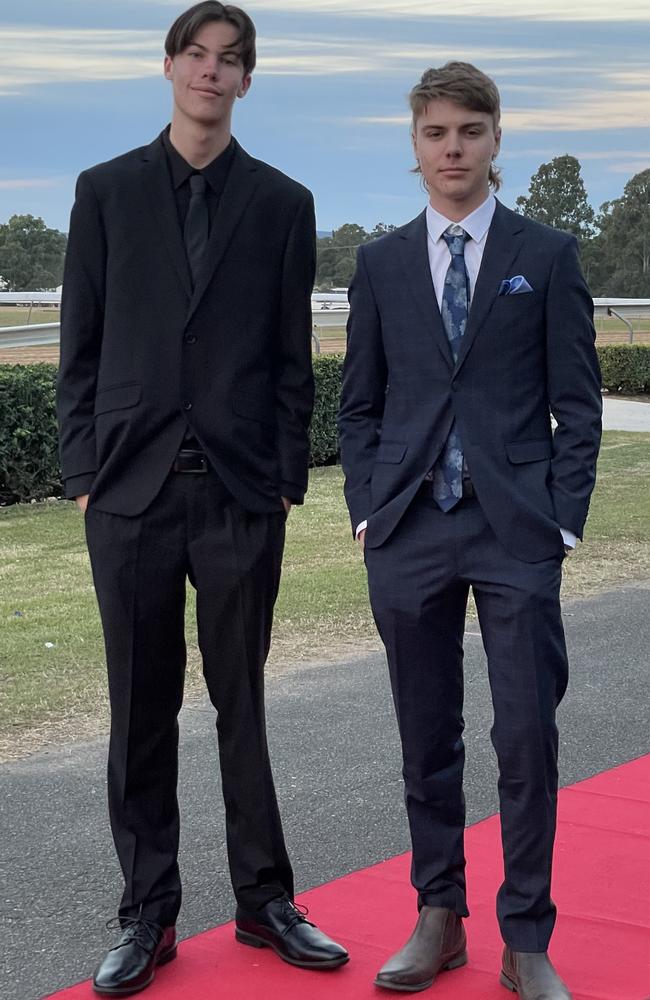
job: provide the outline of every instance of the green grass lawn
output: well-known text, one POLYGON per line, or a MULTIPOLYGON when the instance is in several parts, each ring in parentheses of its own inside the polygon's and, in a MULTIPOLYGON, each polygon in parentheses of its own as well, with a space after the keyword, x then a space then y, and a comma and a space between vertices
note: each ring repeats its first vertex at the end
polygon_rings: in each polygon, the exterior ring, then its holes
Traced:
MULTIPOLYGON (((0 510, 0 755, 13 756, 56 739, 95 733, 105 725, 106 708, 103 646, 83 533, 83 519, 71 502, 16 506, 0 510)), ((306 506, 294 509, 289 519, 282 585, 277 605, 270 669, 277 670, 297 661, 330 659, 378 643, 368 606, 362 554, 352 540, 342 495, 341 468, 313 469, 306 506)), ((565 564, 564 597, 587 595, 650 575, 650 434, 606 432, 586 541, 565 564)), ((188 692, 201 687, 199 660, 195 644, 194 603, 190 587, 188 606, 189 667, 188 692)))
POLYGON ((57 308, 39 308, 35 306, 33 307, 30 318, 29 308, 7 307, 4 308, 0 307, 0 327, 19 326, 30 324, 58 323, 60 320, 60 310, 57 308))

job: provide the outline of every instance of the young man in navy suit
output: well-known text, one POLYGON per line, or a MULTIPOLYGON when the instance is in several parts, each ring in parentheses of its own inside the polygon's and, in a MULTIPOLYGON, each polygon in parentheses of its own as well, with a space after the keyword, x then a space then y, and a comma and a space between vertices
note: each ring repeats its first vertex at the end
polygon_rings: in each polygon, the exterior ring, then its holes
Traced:
POLYGON ((216 710, 229 865, 237 905, 236 936, 242 943, 273 948, 286 962, 310 969, 332 969, 347 961, 347 951, 320 932, 293 904, 293 877, 276 800, 265 732, 263 676, 280 573, 287 514, 306 492, 313 385, 311 357, 311 296, 315 264, 315 227, 312 195, 303 186, 246 153, 230 134, 234 101, 247 95, 255 62, 255 27, 241 8, 206 0, 181 14, 167 34, 164 71, 173 88, 173 121, 153 143, 86 171, 79 178, 71 222, 63 292, 59 392, 62 467, 67 493, 85 513, 86 532, 106 643, 111 711, 108 788, 111 825, 125 883, 119 914, 121 936, 94 974, 95 992, 124 997, 149 985, 158 966, 176 956, 175 925, 180 906, 177 716, 182 703, 185 662, 184 611, 187 578, 196 589, 199 642, 208 692, 216 710))
POLYGON ((499 94, 494 82, 470 64, 455 62, 426 72, 410 94, 415 158, 430 200, 424 212, 399 230, 360 248, 350 295, 348 343, 339 425, 346 497, 355 534, 364 550, 372 609, 386 650, 403 752, 405 799, 413 846, 412 881, 418 893, 419 916, 411 939, 378 972, 375 985, 399 991, 419 991, 431 985, 439 972, 466 963, 463 762, 463 635, 469 589, 474 593, 487 660, 494 710, 492 738, 497 756, 505 877, 496 904, 504 948, 501 982, 524 1000, 566 1000, 570 995, 546 955, 556 915, 550 892, 558 775, 556 711, 566 689, 568 668, 559 597, 563 557, 582 535, 592 491, 601 430, 601 398, 591 300, 581 272, 575 237, 518 216, 494 199, 500 182, 494 163, 501 141, 499 94))

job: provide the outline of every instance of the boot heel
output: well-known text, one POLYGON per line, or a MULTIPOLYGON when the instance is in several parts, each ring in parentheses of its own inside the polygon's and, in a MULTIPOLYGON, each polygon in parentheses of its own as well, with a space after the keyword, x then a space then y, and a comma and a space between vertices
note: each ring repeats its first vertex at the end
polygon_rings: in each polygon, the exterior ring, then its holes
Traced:
POLYGON ((457 956, 444 966, 444 970, 452 970, 458 968, 467 964, 468 959, 466 950, 457 956))
POLYGON ((159 957, 156 964, 159 966, 163 965, 173 960, 177 957, 177 947, 176 945, 167 951, 162 953, 159 957))
POLYGON ((506 974, 502 971, 499 978, 500 984, 507 988, 509 990, 514 993, 518 993, 516 985, 506 976, 506 974))
POLYGON ((256 936, 237 928, 236 927, 235 934, 236 940, 240 943, 258 948, 262 948, 266 946, 262 940, 256 936))

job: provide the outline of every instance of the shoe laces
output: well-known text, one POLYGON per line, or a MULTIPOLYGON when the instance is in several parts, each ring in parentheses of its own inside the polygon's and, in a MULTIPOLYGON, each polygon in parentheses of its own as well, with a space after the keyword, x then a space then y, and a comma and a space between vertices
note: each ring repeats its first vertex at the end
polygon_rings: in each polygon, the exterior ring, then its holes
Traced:
POLYGON ((312 922, 307 920, 306 918, 309 911, 307 907, 301 904, 297 904, 288 898, 281 899, 283 915, 287 917, 287 925, 283 933, 285 934, 298 924, 306 923, 311 926, 315 926, 312 922))
POLYGON ((111 930, 121 929, 123 933, 119 941, 113 948, 117 948, 135 942, 149 952, 156 948, 164 932, 163 928, 157 923, 142 917, 130 917, 118 916, 106 922, 106 929, 111 930))

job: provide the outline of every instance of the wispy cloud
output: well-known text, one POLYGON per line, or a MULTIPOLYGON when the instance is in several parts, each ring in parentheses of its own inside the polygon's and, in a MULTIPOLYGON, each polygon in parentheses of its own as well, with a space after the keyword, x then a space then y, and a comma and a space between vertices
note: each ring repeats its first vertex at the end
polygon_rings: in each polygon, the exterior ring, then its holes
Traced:
MULTIPOLYGON (((575 0, 570 4, 563 0, 489 0, 454 0, 453 4, 442 6, 433 4, 430 0, 313 0, 247 0, 246 9, 250 12, 273 12, 333 14, 354 17, 367 16, 389 18, 396 20, 408 17, 431 20, 471 17, 475 19, 503 17, 520 20, 579 22, 588 21, 620 22, 631 21, 650 21, 650 10, 645 0, 618 0, 617 4, 608 0, 575 0)), ((163 4, 178 8, 178 0, 143 0, 158 6, 163 4)))
MULTIPOLYGON (((305 13, 312 12, 354 16, 364 15, 396 19, 411 17, 431 19, 471 17, 475 19, 502 17, 519 20, 558 21, 601 21, 612 22, 635 21, 650 21, 650 8, 645 0, 619 0, 615 4, 608 0, 574 0, 573 4, 562 0, 489 0, 454 0, 454 4, 435 5, 429 0, 314 0, 250 0, 246 7, 251 11, 280 11, 305 13)), ((177 6, 177 0, 164 0, 168 4, 177 6)))
POLYGON ((55 177, 51 178, 18 178, 0 179, 0 190, 42 189, 48 189, 55 188, 68 181, 68 178, 62 178, 55 177))

